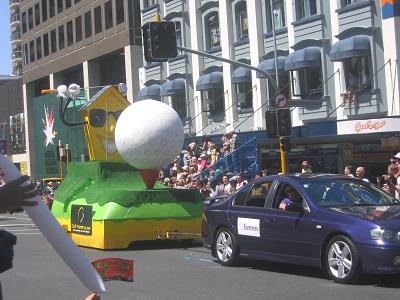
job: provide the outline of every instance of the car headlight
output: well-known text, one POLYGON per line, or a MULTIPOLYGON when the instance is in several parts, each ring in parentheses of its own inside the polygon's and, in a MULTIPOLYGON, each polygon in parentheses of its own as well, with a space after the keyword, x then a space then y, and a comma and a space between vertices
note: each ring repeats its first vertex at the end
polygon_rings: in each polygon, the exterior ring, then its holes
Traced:
POLYGON ((372 239, 377 240, 400 240, 400 232, 395 230, 389 229, 377 228, 373 228, 375 229, 370 229, 370 234, 372 239))

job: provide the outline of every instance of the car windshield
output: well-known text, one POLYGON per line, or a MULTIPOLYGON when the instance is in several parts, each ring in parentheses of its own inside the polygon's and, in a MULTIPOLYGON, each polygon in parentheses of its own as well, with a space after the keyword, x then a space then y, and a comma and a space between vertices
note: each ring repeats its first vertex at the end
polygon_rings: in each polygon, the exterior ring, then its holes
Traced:
POLYGON ((365 206, 388 205, 399 205, 400 201, 383 191, 371 183, 352 178, 314 178, 310 179, 303 179, 301 183, 303 187, 307 192, 313 202, 319 206, 324 207, 353 206, 365 206))

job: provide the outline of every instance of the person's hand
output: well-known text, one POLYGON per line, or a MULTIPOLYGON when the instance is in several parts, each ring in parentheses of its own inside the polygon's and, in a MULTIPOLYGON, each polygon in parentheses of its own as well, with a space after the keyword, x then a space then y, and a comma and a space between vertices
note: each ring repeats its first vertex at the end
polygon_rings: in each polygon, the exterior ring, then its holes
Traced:
POLYGON ((86 297, 85 300, 100 300, 100 296, 95 293, 92 293, 86 297))
POLYGON ((38 202, 30 199, 37 195, 37 191, 34 184, 29 181, 29 176, 24 175, 14 180, 7 183, 0 188, 0 212, 14 211, 20 209, 24 206, 35 206, 38 202))

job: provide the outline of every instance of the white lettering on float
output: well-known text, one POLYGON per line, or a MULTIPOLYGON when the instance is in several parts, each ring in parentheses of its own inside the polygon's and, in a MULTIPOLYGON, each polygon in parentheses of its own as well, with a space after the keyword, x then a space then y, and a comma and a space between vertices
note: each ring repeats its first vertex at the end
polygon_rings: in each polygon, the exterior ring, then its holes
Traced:
POLYGON ((237 226, 239 235, 244 235, 249 236, 260 237, 260 221, 259 219, 241 218, 239 216, 237 226))

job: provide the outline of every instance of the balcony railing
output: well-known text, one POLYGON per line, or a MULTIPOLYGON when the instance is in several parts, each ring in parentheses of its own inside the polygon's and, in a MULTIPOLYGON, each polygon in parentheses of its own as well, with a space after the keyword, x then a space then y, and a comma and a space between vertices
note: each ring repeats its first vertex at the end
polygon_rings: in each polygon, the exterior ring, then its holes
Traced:
POLYGON ((9 6, 16 5, 14 4, 19 4, 20 2, 20 0, 9 0, 9 6))
POLYGON ((10 19, 10 23, 16 22, 20 21, 21 17, 20 14, 15 14, 11 15, 10 19))
POLYGON ((20 51, 14 51, 12 55, 12 59, 17 59, 22 58, 22 52, 20 51))

